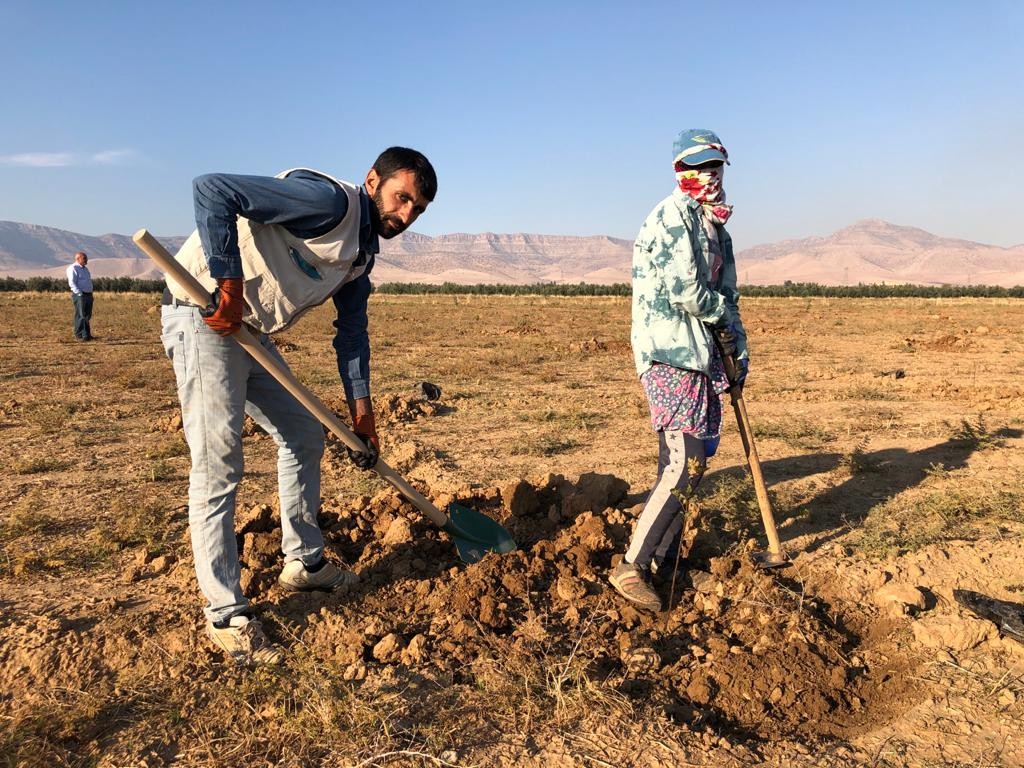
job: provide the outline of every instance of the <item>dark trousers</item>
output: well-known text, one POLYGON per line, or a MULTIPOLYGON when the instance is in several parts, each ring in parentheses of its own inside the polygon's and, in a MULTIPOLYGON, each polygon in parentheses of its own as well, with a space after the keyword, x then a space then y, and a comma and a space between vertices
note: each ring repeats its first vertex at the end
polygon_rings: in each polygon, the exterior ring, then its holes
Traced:
POLYGON ((83 293, 81 294, 72 294, 72 298, 74 306, 74 332, 76 337, 80 339, 90 339, 92 336, 90 327, 93 305, 93 293, 83 293))

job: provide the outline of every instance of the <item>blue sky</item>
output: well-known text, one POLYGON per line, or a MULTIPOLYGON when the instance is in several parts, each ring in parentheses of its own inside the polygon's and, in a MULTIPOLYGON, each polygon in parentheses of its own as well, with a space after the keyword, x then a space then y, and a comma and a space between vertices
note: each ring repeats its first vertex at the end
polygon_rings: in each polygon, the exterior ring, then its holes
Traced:
POLYGON ((731 153, 725 188, 736 210, 729 227, 738 246, 829 233, 862 218, 876 217, 946 235, 1002 245, 1024 243, 1024 45, 1024 3, 1013 0, 902 2, 555 2, 197 2, 145 3, 0 0, 0 218, 98 234, 148 228, 160 234, 185 234, 193 228, 190 179, 209 171, 270 174, 301 164, 359 182, 378 152, 391 144, 414 146, 429 155, 441 180, 437 200, 414 228, 426 234, 493 231, 633 237, 646 214, 672 188, 671 143, 679 129, 695 127, 716 129, 731 153))

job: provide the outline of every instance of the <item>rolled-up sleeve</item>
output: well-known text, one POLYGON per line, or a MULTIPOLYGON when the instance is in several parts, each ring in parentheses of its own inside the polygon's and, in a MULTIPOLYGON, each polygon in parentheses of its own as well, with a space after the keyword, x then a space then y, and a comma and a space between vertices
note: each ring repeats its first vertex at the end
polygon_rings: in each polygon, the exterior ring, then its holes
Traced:
POLYGON ((337 318, 334 322, 336 332, 333 344, 336 352, 338 368, 347 398, 351 400, 370 397, 369 370, 370 351, 367 308, 371 287, 369 275, 365 274, 359 278, 342 286, 332 297, 337 310, 337 318))

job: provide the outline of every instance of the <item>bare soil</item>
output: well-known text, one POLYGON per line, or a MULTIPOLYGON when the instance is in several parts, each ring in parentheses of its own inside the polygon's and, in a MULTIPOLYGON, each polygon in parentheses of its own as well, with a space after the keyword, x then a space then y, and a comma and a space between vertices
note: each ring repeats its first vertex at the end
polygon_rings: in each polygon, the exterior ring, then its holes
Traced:
MULTIPOLYGON (((9 765, 114 766, 227 765, 1024 766, 1024 647, 954 603, 953 589, 972 589, 1005 601, 1024 601, 1024 384, 1024 303, 998 300, 744 300, 753 358, 746 398, 782 538, 794 561, 786 570, 758 571, 750 556, 766 544, 733 422, 689 512, 689 556, 655 583, 673 607, 656 615, 638 612, 610 591, 605 576, 622 552, 653 477, 657 450, 628 350, 628 300, 616 298, 372 297, 373 383, 385 457, 441 506, 453 500, 495 517, 513 533, 520 549, 465 566, 446 537, 372 474, 357 471, 333 445, 325 458, 322 515, 330 557, 360 573, 360 584, 348 595, 286 594, 275 584, 281 563, 274 445, 250 424, 237 520, 244 589, 289 660, 281 670, 238 668, 216 653, 205 637, 187 538, 187 458, 170 368, 160 348, 156 298, 142 295, 98 295, 92 344, 73 341, 66 297, 0 293, 0 592, 0 757, 9 765), (440 397, 426 399, 423 381, 440 386, 440 397)), ((323 308, 278 339, 294 371, 340 413, 344 408, 330 341, 330 313, 323 308)))

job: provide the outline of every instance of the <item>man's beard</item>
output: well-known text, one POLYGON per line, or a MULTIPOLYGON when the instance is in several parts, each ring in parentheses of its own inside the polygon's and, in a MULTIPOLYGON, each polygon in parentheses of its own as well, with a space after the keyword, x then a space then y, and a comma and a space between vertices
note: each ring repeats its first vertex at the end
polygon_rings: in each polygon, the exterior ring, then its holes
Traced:
POLYGON ((375 232, 381 237, 385 239, 393 238, 402 232, 407 227, 398 217, 390 214, 382 216, 381 211, 383 204, 381 193, 381 184, 371 198, 373 204, 371 212, 375 232))

